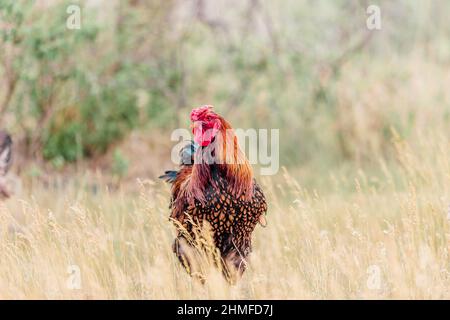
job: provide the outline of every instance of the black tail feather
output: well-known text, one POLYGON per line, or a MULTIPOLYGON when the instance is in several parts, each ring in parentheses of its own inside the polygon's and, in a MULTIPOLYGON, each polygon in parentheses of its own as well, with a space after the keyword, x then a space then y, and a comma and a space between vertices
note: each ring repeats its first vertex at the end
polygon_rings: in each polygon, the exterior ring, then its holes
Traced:
MULTIPOLYGON (((193 165, 194 161, 194 154, 198 147, 194 142, 195 141, 189 141, 180 151, 179 156, 180 154, 180 164, 182 167, 185 166, 189 166, 193 165)), ((178 171, 170 170, 169 171, 165 171, 165 174, 160 176, 159 178, 169 183, 174 183, 178 173, 178 171)))
POLYGON ((168 170, 170 171, 165 171, 165 174, 160 176, 159 175, 159 179, 165 180, 165 181, 169 183, 173 183, 177 177, 178 171, 168 170))

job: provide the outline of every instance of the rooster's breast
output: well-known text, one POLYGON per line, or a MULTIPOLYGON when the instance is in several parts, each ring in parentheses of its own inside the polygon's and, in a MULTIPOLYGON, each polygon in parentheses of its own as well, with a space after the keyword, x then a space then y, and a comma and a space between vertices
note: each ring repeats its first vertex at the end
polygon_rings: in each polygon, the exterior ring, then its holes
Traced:
MULTIPOLYGON (((251 235, 261 216, 266 213, 267 207, 264 195, 258 184, 254 181, 253 188, 253 195, 251 199, 247 199, 242 195, 234 195, 225 178, 218 178, 211 182, 205 192, 205 197, 206 201, 202 202, 196 200, 194 206, 189 207, 186 213, 193 218, 194 222, 201 226, 206 222, 210 225, 214 238, 215 244, 223 255, 234 249, 238 249, 245 257, 251 250, 251 235)), ((192 226, 188 221, 185 225, 188 230, 192 230, 192 226)))

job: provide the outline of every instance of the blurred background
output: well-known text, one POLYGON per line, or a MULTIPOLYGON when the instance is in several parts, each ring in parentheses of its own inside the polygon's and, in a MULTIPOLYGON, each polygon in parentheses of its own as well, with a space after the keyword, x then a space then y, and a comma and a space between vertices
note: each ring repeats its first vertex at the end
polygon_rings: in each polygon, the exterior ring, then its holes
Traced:
POLYGON ((94 298, 183 299, 271 299, 316 298, 449 299, 450 295, 450 0, 387 0, 383 1, 267 0, 0 0, 0 128, 10 131, 14 141, 14 161, 10 180, 0 175, 0 186, 16 195, 0 205, 0 299, 90 299, 94 298), (171 248, 176 231, 169 219, 169 185, 155 180, 165 170, 176 167, 171 161, 171 132, 177 128, 188 128, 191 108, 210 103, 236 128, 280 129, 280 172, 275 176, 257 177, 266 195, 269 207, 267 228, 257 227, 253 235, 254 249, 249 269, 239 287, 228 287, 220 274, 209 276, 206 286, 193 282, 175 259, 171 248), (377 5, 381 15, 380 30, 367 30, 368 6, 377 5), (77 12, 81 13, 80 28, 68 28, 77 12), (77 269, 82 283, 72 283, 77 269))
POLYGON ((135 181, 136 177, 154 178, 163 170, 174 166, 170 160, 170 133, 176 128, 188 128, 190 109, 203 104, 211 104, 237 128, 280 128, 280 163, 307 186, 320 186, 322 179, 330 170, 354 171, 359 168, 371 169, 380 157, 388 160, 394 157, 393 139, 403 139, 414 145, 418 135, 447 139, 450 132, 450 26, 448 19, 450 4, 447 0, 349 1, 182 0, 145 0, 27 1, 1 0, 0 8, 0 127, 9 131, 15 140, 15 171, 24 177, 42 178, 92 170, 118 181, 135 181), (366 9, 373 3, 381 8, 381 30, 368 30, 366 9), (67 29, 68 7, 73 3, 81 8, 81 29, 67 29))

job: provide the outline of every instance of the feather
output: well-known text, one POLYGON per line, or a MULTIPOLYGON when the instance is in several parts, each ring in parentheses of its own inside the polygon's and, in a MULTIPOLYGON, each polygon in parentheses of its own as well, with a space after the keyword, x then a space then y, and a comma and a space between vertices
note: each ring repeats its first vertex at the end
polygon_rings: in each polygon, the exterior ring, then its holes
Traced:
POLYGON ((191 141, 183 147, 180 151, 180 155, 181 161, 180 165, 193 165, 194 163, 194 155, 197 149, 198 149, 198 145, 196 144, 192 141, 191 141))
POLYGON ((167 182, 172 184, 175 180, 177 176, 178 172, 179 171, 175 171, 171 170, 169 171, 165 171, 165 174, 160 176, 159 175, 159 179, 165 180, 167 182))
MULTIPOLYGON (((183 166, 192 166, 194 162, 194 155, 198 147, 193 141, 191 141, 183 147, 180 151, 180 165, 183 166)), ((170 170, 169 171, 165 171, 164 175, 159 176, 158 178, 163 180, 171 184, 173 184, 175 181, 179 172, 180 171, 170 170)))

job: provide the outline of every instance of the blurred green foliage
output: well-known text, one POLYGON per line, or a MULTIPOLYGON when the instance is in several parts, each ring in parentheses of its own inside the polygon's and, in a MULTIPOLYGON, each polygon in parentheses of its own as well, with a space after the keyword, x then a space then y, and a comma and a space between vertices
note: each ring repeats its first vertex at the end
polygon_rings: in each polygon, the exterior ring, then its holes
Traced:
MULTIPOLYGON (((133 129, 144 128, 151 130, 156 127, 169 130, 179 126, 186 127, 190 108, 206 103, 216 105, 219 112, 241 127, 280 128, 282 164, 369 159, 374 153, 383 154, 391 140, 391 127, 406 137, 416 127, 424 107, 432 104, 444 111, 435 113, 434 118, 442 118, 448 128, 449 100, 444 88, 431 89, 428 101, 398 96, 404 86, 420 81, 411 66, 416 61, 431 62, 433 68, 447 70, 450 59, 450 26, 447 15, 450 4, 444 0, 430 2, 402 0, 396 1, 311 1, 234 1, 232 6, 229 1, 132 0, 100 2, 92 0, 81 2, 82 25, 80 30, 68 30, 66 25, 68 1, 51 1, 44 5, 39 1, 1 0, 0 5, 1 72, 4 76, 4 92, 0 94, 0 119, 3 125, 23 135, 29 155, 42 157, 60 165, 79 159, 101 155, 133 129), (379 4, 382 15, 382 30, 370 32, 366 27, 366 9, 369 4, 379 4)), ((429 77, 440 80, 441 73, 437 72, 429 77)))
POLYGON ((118 177, 120 178, 125 176, 127 174, 129 166, 129 162, 125 157, 120 150, 116 149, 114 152, 113 158, 112 173, 118 177))
POLYGON ((69 30, 66 25, 68 3, 61 3, 44 12, 35 9, 36 3, 26 2, 7 1, 1 3, 2 20, 11 26, 2 30, 3 45, 9 49, 13 78, 20 84, 15 88, 14 99, 8 107, 15 116, 18 125, 28 136, 31 153, 37 153, 59 165, 64 161, 73 161, 105 152, 110 145, 125 135, 128 131, 136 126, 138 121, 138 112, 130 78, 133 74, 133 70, 126 66, 115 67, 119 63, 107 54, 94 61, 91 56, 100 47, 99 38, 100 26, 86 14, 83 18, 84 23, 79 30, 69 30))

